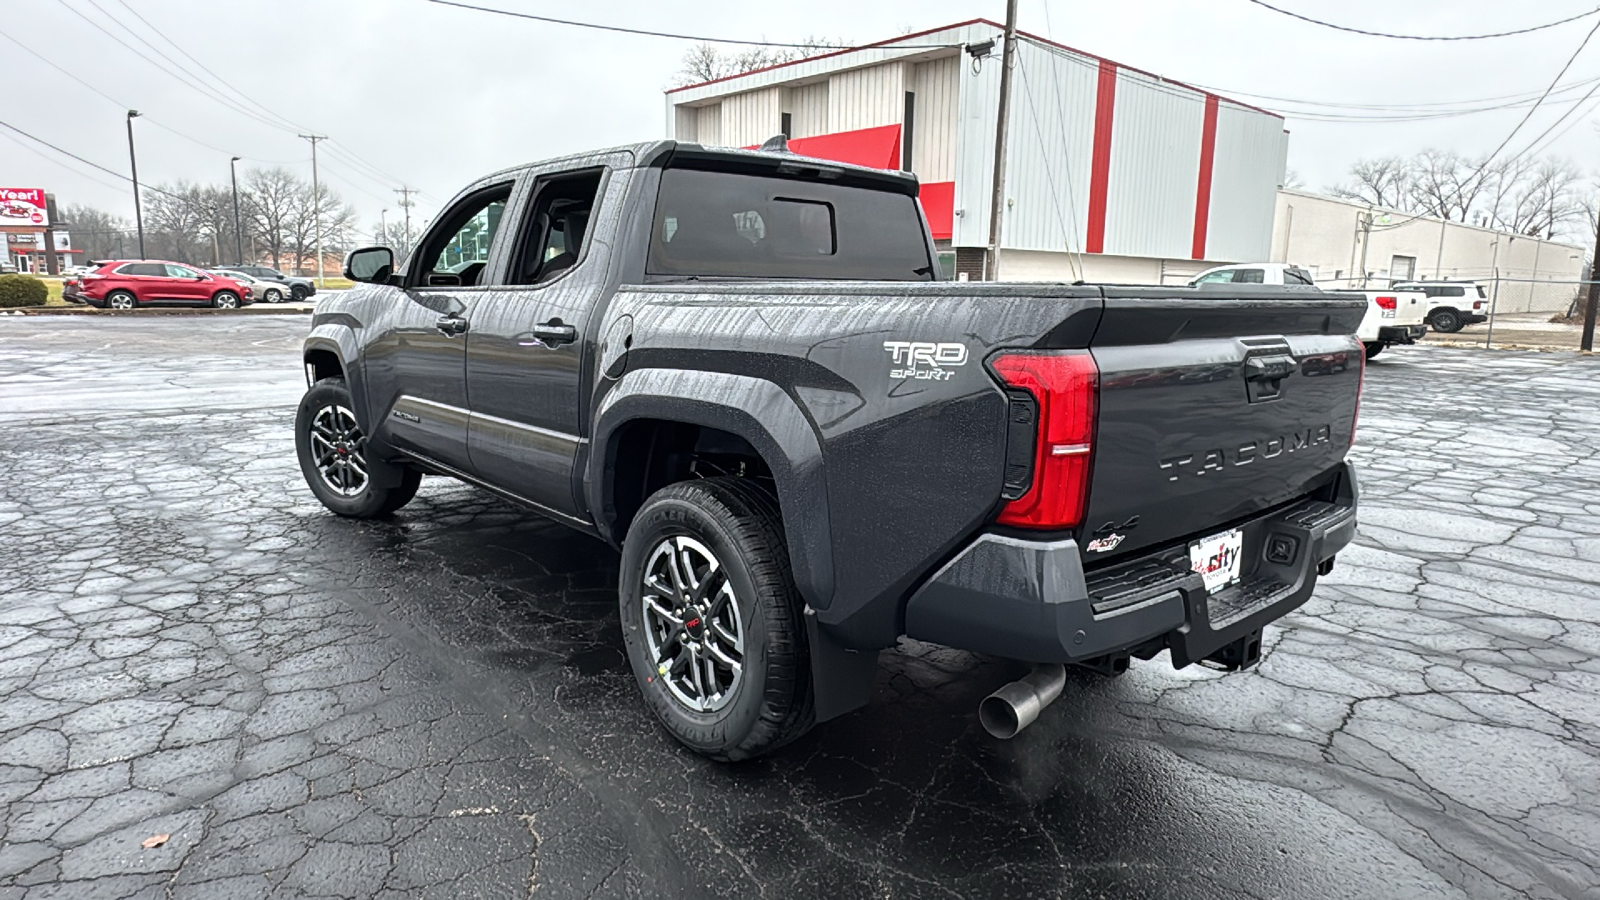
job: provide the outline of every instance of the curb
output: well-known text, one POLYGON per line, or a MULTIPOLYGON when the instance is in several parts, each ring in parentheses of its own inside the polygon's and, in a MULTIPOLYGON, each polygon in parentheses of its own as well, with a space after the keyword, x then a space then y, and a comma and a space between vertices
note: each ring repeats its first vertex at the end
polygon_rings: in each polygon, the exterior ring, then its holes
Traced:
POLYGON ((271 305, 261 308, 253 306, 236 309, 219 309, 207 307, 185 307, 151 308, 131 310, 106 310, 85 306, 34 307, 0 310, 0 316, 104 316, 127 317, 156 316, 196 316, 271 315, 310 315, 314 309, 294 309, 276 308, 271 305))

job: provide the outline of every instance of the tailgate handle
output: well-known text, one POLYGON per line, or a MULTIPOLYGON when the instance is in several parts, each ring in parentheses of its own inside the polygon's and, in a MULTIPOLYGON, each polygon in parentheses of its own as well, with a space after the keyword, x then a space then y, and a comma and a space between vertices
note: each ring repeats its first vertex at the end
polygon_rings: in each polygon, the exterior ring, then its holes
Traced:
POLYGON ((1254 356, 1246 360, 1244 366, 1248 402, 1255 403, 1276 400, 1281 396, 1282 381, 1293 373, 1296 367, 1296 360, 1291 355, 1254 356))
POLYGON ((1245 361, 1245 376, 1248 381, 1277 381, 1292 374, 1296 366, 1295 360, 1289 356, 1273 356, 1271 357, 1253 357, 1245 361))

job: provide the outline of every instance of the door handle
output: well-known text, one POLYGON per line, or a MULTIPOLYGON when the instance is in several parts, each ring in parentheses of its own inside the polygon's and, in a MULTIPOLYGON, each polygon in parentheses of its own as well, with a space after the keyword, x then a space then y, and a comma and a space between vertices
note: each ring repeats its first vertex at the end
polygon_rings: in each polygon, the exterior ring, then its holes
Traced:
POLYGON ((1295 363, 1293 357, 1284 356, 1274 357, 1254 357, 1247 360, 1244 366, 1245 378, 1250 381, 1278 381, 1293 374, 1295 363))
POLYGON ((572 325, 565 324, 559 317, 545 322, 536 324, 531 331, 532 335, 544 344, 551 347, 575 342, 577 338, 576 328, 572 325))
POLYGON ((466 332, 468 328, 468 320, 455 316, 443 316, 436 321, 436 328, 445 335, 451 337, 460 335, 466 332))

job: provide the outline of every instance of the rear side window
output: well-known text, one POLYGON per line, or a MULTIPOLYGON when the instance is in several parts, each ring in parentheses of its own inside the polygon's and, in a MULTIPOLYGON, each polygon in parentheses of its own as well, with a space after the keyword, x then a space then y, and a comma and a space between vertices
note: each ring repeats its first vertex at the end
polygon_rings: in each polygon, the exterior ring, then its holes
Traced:
POLYGON ((1445 287, 1440 295, 1451 297, 1465 297, 1466 293, 1465 288, 1457 286, 1453 287, 1445 287))
POLYGON ((153 263, 130 263, 117 270, 118 274, 140 276, 167 277, 166 265, 153 263))
POLYGON ((1480 284, 1476 286, 1477 296, 1481 299, 1488 299, 1488 296, 1485 290, 1480 284))
POLYGON ((930 281, 936 278, 916 200, 904 194, 785 178, 685 169, 666 169, 662 175, 647 269, 651 275, 930 281))
POLYGON ((1250 269, 1242 269, 1236 270, 1234 274, 1233 283, 1264 284, 1264 270, 1252 268, 1250 269))

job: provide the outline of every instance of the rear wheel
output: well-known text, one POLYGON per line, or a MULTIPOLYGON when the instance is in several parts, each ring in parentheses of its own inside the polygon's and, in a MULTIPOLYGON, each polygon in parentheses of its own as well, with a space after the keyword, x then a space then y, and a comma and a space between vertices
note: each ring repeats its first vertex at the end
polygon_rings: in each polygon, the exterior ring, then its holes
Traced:
POLYGON ((385 516, 407 504, 416 494, 422 477, 421 472, 368 457, 365 437, 353 413, 354 404, 343 378, 325 378, 315 383, 303 397, 296 415, 296 448, 303 476, 316 497, 330 510, 345 517, 370 518, 385 516))
POLYGON ((1462 317, 1457 311, 1450 309, 1441 309, 1433 313, 1429 318, 1429 323, 1434 331, 1442 333, 1452 333, 1460 331, 1464 324, 1462 317))
POLYGON ((747 759, 775 750, 806 732, 814 724, 809 651, 777 506, 771 495, 747 478, 721 477, 670 484, 650 497, 633 520, 624 543, 619 594, 621 624, 628 657, 647 705, 674 738, 698 753, 726 762, 747 759))
POLYGON ((137 302, 135 297, 130 291, 118 290, 106 295, 106 306, 111 309, 126 310, 135 309, 137 302))
POLYGON ((235 309, 239 307, 239 296, 231 291, 219 291, 212 299, 212 304, 215 308, 222 309, 235 309))
POLYGON ((1371 360, 1378 356, 1383 350, 1385 345, 1380 342, 1368 342, 1364 344, 1365 350, 1365 356, 1367 360, 1371 360))

